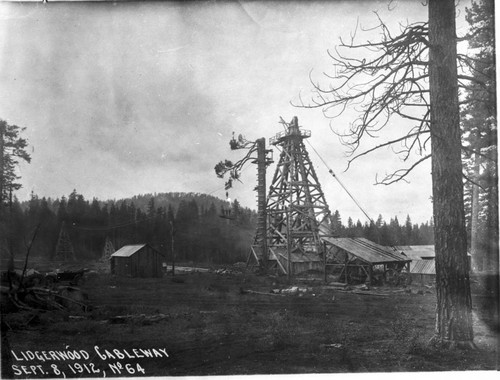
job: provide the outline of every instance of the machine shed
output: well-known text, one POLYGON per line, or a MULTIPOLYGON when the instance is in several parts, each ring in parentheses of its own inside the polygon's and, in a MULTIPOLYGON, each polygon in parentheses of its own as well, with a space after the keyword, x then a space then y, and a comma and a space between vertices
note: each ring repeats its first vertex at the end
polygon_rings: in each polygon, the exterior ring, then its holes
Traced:
POLYGON ((327 243, 356 257, 363 262, 374 264, 395 263, 399 263, 412 261, 396 251, 395 251, 388 247, 383 246, 373 242, 365 238, 330 238, 323 238, 327 243))
POLYGON ((162 263, 164 259, 162 254, 147 244, 142 244, 140 245, 126 245, 111 255, 111 273, 115 275, 129 277, 161 277, 163 273, 162 268, 162 263))
POLYGON ((327 266, 335 269, 340 272, 340 279, 346 282, 361 281, 365 281, 371 284, 373 281, 398 282, 403 272, 409 273, 409 266, 411 259, 401 253, 388 247, 382 246, 367 239, 363 238, 342 238, 322 237, 327 249, 327 266))

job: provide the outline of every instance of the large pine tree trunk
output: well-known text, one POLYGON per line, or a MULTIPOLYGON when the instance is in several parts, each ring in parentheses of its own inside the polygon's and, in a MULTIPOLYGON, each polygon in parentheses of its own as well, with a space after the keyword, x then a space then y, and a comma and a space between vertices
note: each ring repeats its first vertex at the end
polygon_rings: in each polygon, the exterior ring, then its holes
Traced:
POLYGON ((454 345, 472 344, 473 338, 470 289, 463 196, 460 128, 459 123, 456 52, 455 0, 429 0, 429 39, 431 47, 429 61, 431 117, 432 170, 433 188, 433 206, 436 258, 436 278, 437 300, 435 342, 454 345))
MULTIPOLYGON (((483 267, 481 260, 480 238, 479 233, 480 233, 479 224, 479 209, 480 205, 479 198, 479 186, 473 184, 472 187, 471 218, 471 253, 472 267, 474 270, 481 271, 483 267)), ((479 182, 480 172, 480 164, 478 155, 474 153, 473 158, 473 177, 476 182, 479 182)))
MULTIPOLYGON (((488 178, 487 185, 486 212, 486 217, 484 243, 486 247, 483 262, 483 269, 498 274, 499 267, 499 233, 498 200, 498 176, 496 170, 496 165, 491 159, 486 162, 486 171, 488 178)), ((498 293, 498 283, 492 286, 498 293)))

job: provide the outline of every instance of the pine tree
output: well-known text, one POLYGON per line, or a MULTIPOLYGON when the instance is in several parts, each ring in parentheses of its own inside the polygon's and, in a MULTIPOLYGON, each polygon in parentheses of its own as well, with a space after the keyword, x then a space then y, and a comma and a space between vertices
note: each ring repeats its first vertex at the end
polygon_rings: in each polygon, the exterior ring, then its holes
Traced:
POLYGON ((352 105, 360 113, 350 124, 348 131, 337 131, 350 153, 349 165, 370 153, 396 144, 404 148, 395 150, 407 166, 385 175, 378 183, 391 184, 406 179, 418 165, 431 158, 432 164, 433 211, 436 253, 436 283, 437 290, 436 341, 452 345, 460 344, 471 345, 473 340, 465 222, 463 206, 463 193, 458 88, 470 83, 471 78, 457 73, 457 65, 468 61, 465 57, 457 55, 455 0, 428 0, 428 22, 417 22, 400 26, 400 33, 393 34, 388 26, 380 20, 378 41, 355 42, 355 32, 347 42, 341 41, 331 56, 335 64, 336 75, 325 75, 328 85, 312 80, 314 88, 311 100, 305 104, 299 96, 299 105, 308 108, 322 108, 327 116, 337 117, 352 105), (360 142, 368 136, 379 136, 388 132, 387 126, 391 120, 401 121, 401 119, 411 122, 401 124, 399 135, 388 133, 382 142, 368 147, 360 142))
POLYGON ((462 140, 465 150, 463 159, 470 181, 466 185, 466 205, 468 234, 470 238, 473 267, 479 269, 498 268, 498 178, 496 160, 497 154, 496 93, 494 43, 494 7, 493 0, 480 0, 472 2, 471 8, 466 8, 466 19, 471 27, 468 40, 469 50, 473 55, 471 62, 468 67, 470 74, 474 79, 466 91, 461 111, 462 127, 462 140))
MULTIPOLYGON (((343 232, 342 223, 340 214, 338 210, 335 210, 335 211, 331 217, 331 227, 334 234, 340 236, 343 232)), ((351 223, 352 225, 352 221, 351 219, 351 223)))
POLYGON ((460 122, 459 117, 455 4, 454 0, 429 0, 429 42, 430 46, 429 61, 430 121, 432 159, 432 186, 436 261, 436 289, 437 297, 435 341, 447 345, 473 345, 472 305, 469 276, 463 195, 460 122))
POLYGON ((5 121, 0 118, 0 214, 2 211, 2 207, 11 199, 9 194, 19 189, 22 185, 16 181, 20 178, 16 173, 16 169, 19 164, 20 160, 30 163, 31 158, 26 149, 28 146, 27 140, 20 136, 25 129, 14 125, 10 125, 5 121))
POLYGON ((408 214, 405 222, 403 238, 402 245, 412 245, 413 243, 413 228, 410 216, 408 214))

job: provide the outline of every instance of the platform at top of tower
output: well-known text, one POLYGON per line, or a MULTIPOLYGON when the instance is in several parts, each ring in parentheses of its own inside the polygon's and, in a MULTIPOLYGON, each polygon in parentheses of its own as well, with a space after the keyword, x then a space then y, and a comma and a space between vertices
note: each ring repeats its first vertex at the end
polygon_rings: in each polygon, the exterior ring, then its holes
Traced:
POLYGON ((287 131, 283 131, 277 134, 269 139, 269 144, 271 145, 275 145, 279 144, 283 141, 293 136, 299 136, 302 138, 307 138, 311 136, 311 132, 312 131, 308 130, 299 129, 298 132, 292 134, 287 131))
POLYGON ((311 136, 311 131, 309 130, 300 129, 297 117, 294 117, 290 123, 283 122, 286 126, 286 130, 281 132, 277 134, 273 137, 269 139, 270 145, 275 145, 279 144, 288 139, 293 138, 298 138, 302 139, 307 138, 311 136))

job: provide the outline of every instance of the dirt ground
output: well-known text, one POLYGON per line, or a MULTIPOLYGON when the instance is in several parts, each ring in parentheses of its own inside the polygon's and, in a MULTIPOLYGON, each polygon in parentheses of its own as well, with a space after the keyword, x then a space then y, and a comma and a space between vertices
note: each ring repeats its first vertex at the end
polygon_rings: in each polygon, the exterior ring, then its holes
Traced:
POLYGON ((250 274, 226 273, 193 273, 154 279, 116 278, 106 274, 89 280, 82 287, 89 297, 90 310, 73 310, 69 312, 27 312, 7 314, 4 319, 7 325, 7 339, 2 346, 11 350, 12 375, 17 378, 70 377, 231 375, 366 372, 496 370, 498 361, 498 295, 489 290, 490 284, 483 278, 473 278, 473 310, 476 350, 440 350, 427 346, 433 332, 435 301, 434 289, 426 287, 388 288, 344 291, 323 285, 320 281, 294 283, 298 288, 288 294, 282 293, 272 294, 271 289, 289 289, 286 278, 272 278, 250 274))

